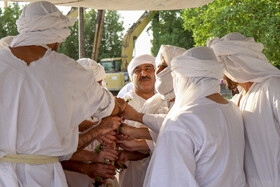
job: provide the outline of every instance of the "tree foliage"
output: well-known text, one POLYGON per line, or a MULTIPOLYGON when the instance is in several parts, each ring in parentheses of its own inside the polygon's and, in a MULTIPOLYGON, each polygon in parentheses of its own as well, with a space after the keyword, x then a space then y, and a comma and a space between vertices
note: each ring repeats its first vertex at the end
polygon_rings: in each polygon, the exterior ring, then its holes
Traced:
POLYGON ((16 21, 21 13, 21 11, 19 5, 15 3, 11 4, 10 3, 8 7, 3 9, 1 7, 0 12, 0 21, 1 25, 0 30, 0 38, 2 38, 8 36, 13 36, 18 34, 16 23, 16 21))
POLYGON ((231 32, 239 32, 248 37, 254 37, 257 42, 263 43, 265 47, 263 51, 271 63, 280 68, 280 39, 279 41, 280 33, 280 4, 279 0, 214 0, 213 2, 198 8, 186 9, 183 14, 185 28, 193 31, 193 36, 197 47, 198 46, 205 46, 208 38, 221 37, 231 32))
MULTIPOLYGON (((122 20, 120 22, 120 15, 115 11, 110 11, 110 10, 105 13, 103 29, 101 41, 100 45, 98 61, 99 61, 103 58, 121 57, 122 41, 123 35, 122 33, 124 29, 122 20)), ((90 9, 92 10, 85 11, 84 20, 84 38, 85 58, 91 58, 94 38, 95 30, 95 25, 97 14, 96 10, 90 9)), ((63 42, 59 50, 59 51, 70 57, 74 59, 79 59, 78 44, 78 21, 76 21, 74 25, 71 29, 71 34, 64 43, 63 42)))
POLYGON ((194 41, 192 35, 192 31, 187 30, 183 28, 183 25, 184 21, 181 15, 183 11, 181 10, 174 10, 172 11, 160 11, 156 13, 156 14, 152 16, 151 21, 152 21, 151 28, 153 32, 152 48, 151 50, 153 55, 157 55, 159 49, 162 44, 168 45, 172 45, 188 49, 194 46, 194 41))

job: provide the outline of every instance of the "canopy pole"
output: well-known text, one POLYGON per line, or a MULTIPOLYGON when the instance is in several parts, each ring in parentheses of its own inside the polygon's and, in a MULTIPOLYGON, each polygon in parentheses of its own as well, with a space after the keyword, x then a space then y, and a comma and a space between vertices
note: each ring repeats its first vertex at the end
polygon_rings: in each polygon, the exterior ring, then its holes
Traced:
POLYGON ((78 11, 79 9, 79 58, 84 58, 85 53, 84 48, 84 9, 83 7, 79 7, 78 11))
POLYGON ((96 21, 95 34, 93 46, 92 55, 92 59, 96 61, 96 62, 98 61, 98 57, 99 49, 101 41, 103 26, 104 20, 105 10, 98 10, 97 19, 96 21))

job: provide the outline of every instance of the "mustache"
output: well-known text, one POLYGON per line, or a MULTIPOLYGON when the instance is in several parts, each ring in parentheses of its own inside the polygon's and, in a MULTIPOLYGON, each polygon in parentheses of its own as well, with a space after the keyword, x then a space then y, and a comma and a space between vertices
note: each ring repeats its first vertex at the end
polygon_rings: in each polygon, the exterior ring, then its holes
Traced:
POLYGON ((139 79, 139 81, 144 80, 146 79, 151 80, 151 77, 147 76, 141 76, 139 79))

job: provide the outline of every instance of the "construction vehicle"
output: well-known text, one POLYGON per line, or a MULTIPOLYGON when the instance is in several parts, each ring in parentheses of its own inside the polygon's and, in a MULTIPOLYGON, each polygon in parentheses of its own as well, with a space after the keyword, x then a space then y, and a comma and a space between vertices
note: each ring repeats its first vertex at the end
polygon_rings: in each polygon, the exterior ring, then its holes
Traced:
POLYGON ((127 71, 127 67, 133 56, 133 52, 135 45, 137 39, 142 32, 150 21, 150 15, 153 13, 150 11, 145 11, 142 15, 128 30, 124 37, 123 41, 122 52, 121 57, 114 58, 110 58, 102 59, 100 63, 105 69, 106 73, 106 77, 105 80, 107 83, 106 87, 111 91, 116 93, 117 92, 126 84, 129 82, 129 77, 127 71))

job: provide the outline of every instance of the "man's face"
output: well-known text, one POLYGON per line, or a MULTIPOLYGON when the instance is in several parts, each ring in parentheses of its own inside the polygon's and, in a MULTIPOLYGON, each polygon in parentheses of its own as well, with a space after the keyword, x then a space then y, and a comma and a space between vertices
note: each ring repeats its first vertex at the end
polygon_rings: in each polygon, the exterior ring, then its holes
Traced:
POLYGON ((151 64, 144 64, 137 66, 133 71, 133 82, 135 91, 142 93, 147 93, 152 92, 154 91, 155 77, 155 73, 154 66, 151 64))
POLYGON ((239 94, 239 92, 237 88, 238 84, 237 83, 233 81, 225 75, 224 76, 223 80, 224 78, 226 85, 226 86, 228 89, 232 91, 232 92, 233 97, 235 94, 239 94))
POLYGON ((156 75, 162 71, 166 68, 168 67, 168 65, 165 60, 163 56, 161 56, 161 62, 158 66, 157 68, 156 75))

